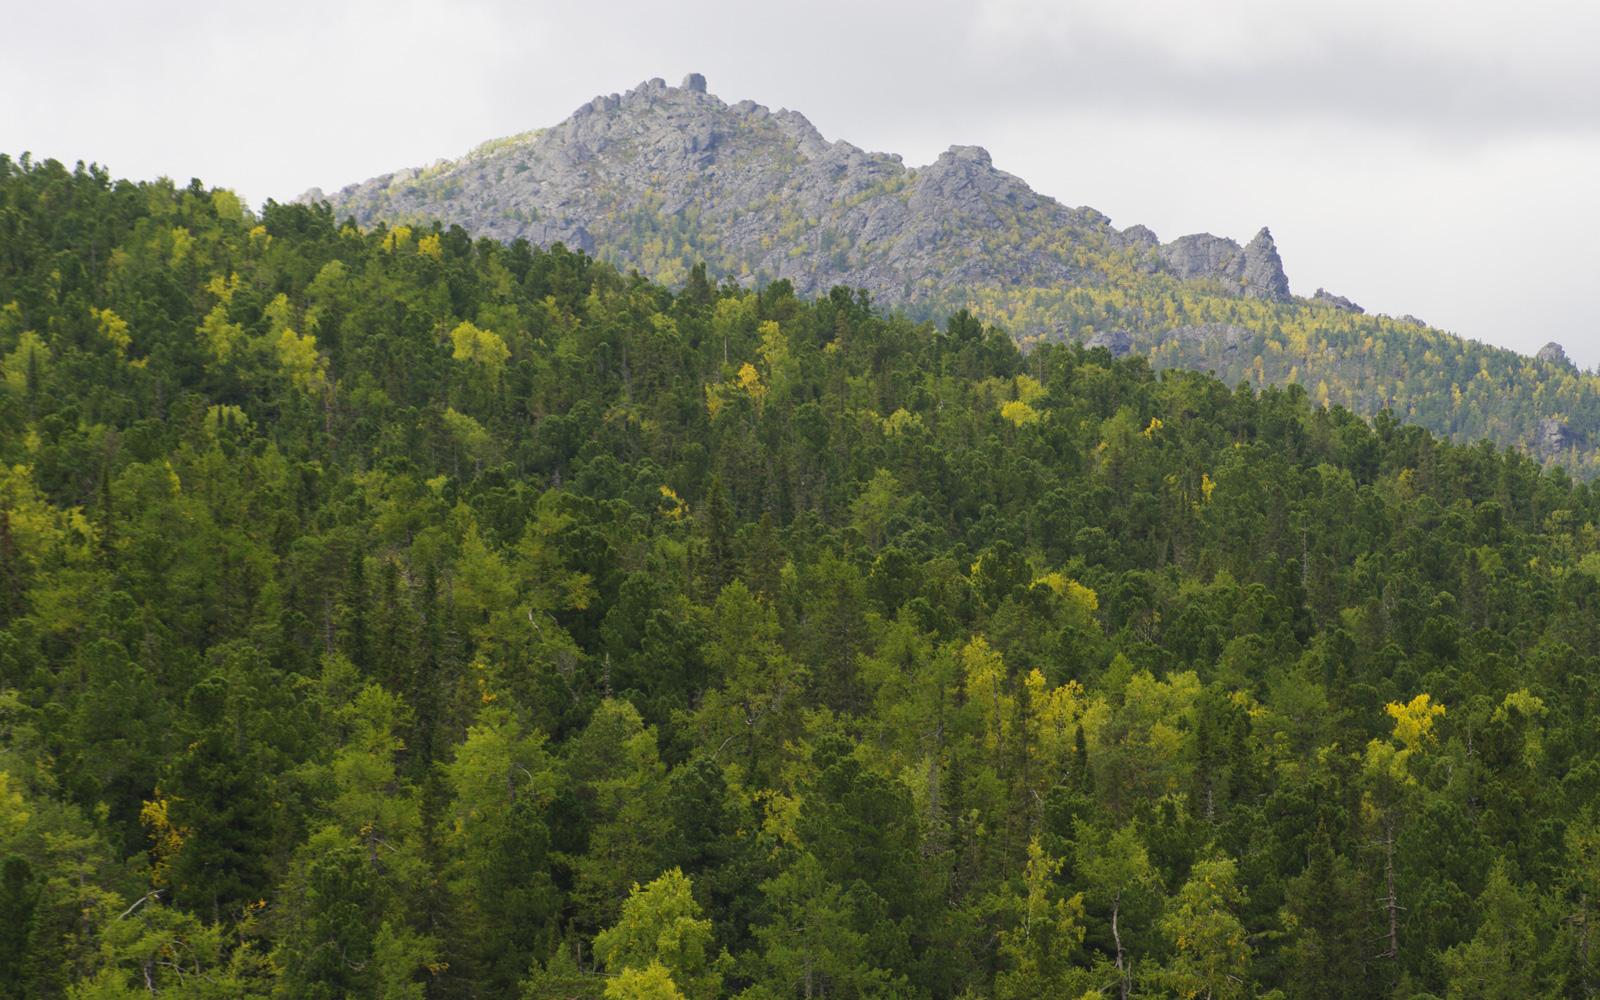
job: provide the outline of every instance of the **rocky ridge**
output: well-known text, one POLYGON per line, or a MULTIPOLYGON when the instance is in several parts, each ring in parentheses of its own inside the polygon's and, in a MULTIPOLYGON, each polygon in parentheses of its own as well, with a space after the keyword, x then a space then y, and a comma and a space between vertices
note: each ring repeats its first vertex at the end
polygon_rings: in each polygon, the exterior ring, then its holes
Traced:
POLYGON ((475 236, 576 248, 671 286, 681 286, 701 261, 713 279, 756 285, 786 278, 801 295, 816 296, 840 285, 867 290, 875 302, 934 320, 964 307, 1027 343, 1064 339, 1147 358, 1154 367, 1210 370, 1231 383, 1298 386, 1320 401, 1369 415, 1383 410, 1459 440, 1488 439, 1525 449, 1544 462, 1600 471, 1600 380, 1574 366, 1554 344, 1533 358, 1454 337, 1410 315, 1368 314, 1351 299, 1319 289, 1310 297, 1293 297, 1273 235, 1264 227, 1246 244, 1204 232, 1164 242, 1141 224, 1120 229, 1095 208, 1066 206, 999 168, 980 146, 952 146, 925 167, 907 167, 900 157, 827 139, 799 112, 716 98, 698 73, 674 87, 654 78, 625 93, 596 97, 556 126, 486 143, 458 159, 392 173, 327 194, 313 188, 303 196, 363 225, 440 222, 460 225, 475 236))
POLYGON ((702 259, 714 274, 755 283, 787 278, 803 294, 817 294, 837 285, 866 288, 876 301, 908 307, 939 305, 952 287, 1081 285, 1103 282, 1106 258, 1119 256, 1140 271, 1211 283, 1220 293, 1274 301, 1288 301, 1289 287, 1272 236, 1264 227, 1247 245, 1209 234, 1187 235, 1164 245, 1143 225, 1120 230, 1093 208, 1065 206, 995 166, 984 148, 954 145, 928 166, 908 168, 897 155, 867 152, 845 141, 827 141, 803 115, 743 101, 729 105, 707 91, 705 77, 691 73, 678 88, 654 78, 623 94, 596 97, 556 127, 487 144, 458 160, 387 174, 328 195, 314 188, 302 200, 329 200, 336 212, 364 224, 440 218, 461 224, 476 236, 567 244, 671 283, 702 259))
MULTIPOLYGON (((1343 311, 1358 314, 1363 314, 1365 310, 1349 298, 1329 292, 1325 288, 1318 287, 1312 297, 1312 301, 1330 306, 1343 311)), ((1416 321, 1416 325, 1423 325, 1420 321, 1416 321)))

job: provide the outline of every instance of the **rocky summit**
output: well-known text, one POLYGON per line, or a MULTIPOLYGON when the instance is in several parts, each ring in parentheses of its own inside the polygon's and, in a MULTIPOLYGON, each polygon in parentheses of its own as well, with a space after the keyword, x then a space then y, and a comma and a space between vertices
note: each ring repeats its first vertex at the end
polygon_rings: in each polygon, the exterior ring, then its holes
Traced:
POLYGON ((909 167, 897 156, 825 139, 802 114, 743 101, 731 105, 711 93, 703 76, 690 73, 677 88, 654 78, 623 94, 596 97, 556 126, 488 142, 459 159, 389 174, 327 194, 315 189, 302 196, 362 225, 458 224, 473 236, 567 246, 671 286, 682 286, 701 262, 711 278, 755 287, 784 278, 802 295, 818 296, 837 286, 866 289, 873 301, 936 322, 962 308, 1025 343, 1069 339, 1144 358, 1154 367, 1211 370, 1229 382, 1284 386, 1368 416, 1384 411, 1458 440, 1492 439, 1586 475, 1600 474, 1600 379, 1577 370, 1558 348, 1531 357, 1454 337, 1409 316, 1374 315, 1341 294, 1292 295, 1273 235, 1263 227, 1245 244, 1206 232, 1163 240, 1141 224, 1120 229, 1094 208, 1065 206, 997 167, 982 147, 955 144, 926 166, 909 167))
POLYGON ((845 141, 829 141, 798 111, 773 111, 747 100, 731 105, 708 92, 704 76, 692 73, 677 88, 655 78, 624 94, 597 97, 555 127, 485 144, 461 159, 382 176, 327 196, 315 189, 304 200, 329 200, 337 212, 364 224, 439 218, 460 224, 476 235, 579 248, 669 283, 682 280, 695 262, 706 260, 714 276, 758 283, 787 278, 800 293, 817 294, 837 285, 865 288, 876 301, 911 307, 948 305, 953 288, 1062 286, 1105 283, 1108 257, 1124 258, 1139 270, 1210 283, 1222 294, 1286 301, 1290 290, 1271 234, 1264 228, 1247 245, 1209 234, 1185 236, 1164 245, 1143 225, 1119 230, 1094 208, 1072 208, 1035 192, 1021 179, 995 167, 987 151, 977 146, 953 146, 926 167, 907 167, 898 155, 867 152, 845 141))

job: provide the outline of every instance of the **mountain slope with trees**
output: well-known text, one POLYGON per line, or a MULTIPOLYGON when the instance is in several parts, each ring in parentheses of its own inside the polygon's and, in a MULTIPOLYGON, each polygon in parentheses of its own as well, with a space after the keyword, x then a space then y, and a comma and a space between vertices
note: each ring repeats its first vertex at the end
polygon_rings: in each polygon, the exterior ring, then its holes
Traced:
POLYGON ((116 182, 100 170, 0 159, 0 995, 35 998, 912 997, 1588 997, 1600 981, 1593 931, 1600 892, 1600 536, 1596 490, 1513 451, 1449 444, 1382 414, 1371 424, 1294 386, 1256 390, 1078 345, 1042 344, 1024 355, 1008 335, 962 312, 940 326, 877 310, 844 288, 807 300, 778 280, 755 292, 691 271, 679 292, 570 251, 472 238, 461 228, 345 227, 326 207, 269 205, 253 215, 227 190, 116 182))
POLYGON ((1338 403, 1368 417, 1382 410, 1465 444, 1486 437, 1588 478, 1600 471, 1600 378, 1576 370, 1558 348, 1532 358, 1444 333, 1412 318, 1368 315, 1348 299, 1319 290, 1311 297, 1292 297, 1274 241, 1265 228, 1245 245, 1204 233, 1162 242, 1144 225, 1119 229, 1095 209, 1066 207, 996 167, 981 147, 953 146, 930 165, 908 169, 898 157, 825 140, 801 114, 744 101, 730 105, 707 92, 705 79, 693 73, 677 88, 653 79, 624 94, 597 97, 558 126, 486 143, 461 159, 390 174, 325 195, 318 189, 303 196, 363 225, 457 223, 474 235, 579 249, 672 287, 682 287, 694 265, 706 261, 711 281, 732 278, 751 288, 784 278, 803 296, 823 295, 837 285, 866 289, 874 301, 938 323, 963 308, 1024 342, 1085 341, 1144 356, 1153 366, 1213 371, 1230 384, 1301 384, 1315 401, 1338 403))

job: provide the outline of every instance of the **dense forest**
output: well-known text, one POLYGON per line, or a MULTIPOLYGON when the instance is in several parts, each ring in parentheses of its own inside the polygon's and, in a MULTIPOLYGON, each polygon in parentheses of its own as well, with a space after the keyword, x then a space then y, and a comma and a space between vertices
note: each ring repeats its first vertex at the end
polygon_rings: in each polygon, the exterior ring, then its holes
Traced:
POLYGON ((881 311, 846 289, 804 302, 782 281, 753 292, 691 275, 677 292, 563 249, 471 240, 460 228, 354 228, 317 205, 245 207, 227 190, 114 181, 103 170, 0 158, 0 996, 39 998, 666 998, 1593 997, 1600 989, 1600 534, 1597 490, 1516 452, 1444 443, 1382 411, 1369 423, 1294 386, 1259 390, 1070 344, 1020 351, 1006 333, 960 312, 940 328, 881 311))
POLYGON ((1499 446, 1524 448, 1549 466, 1559 465, 1583 479, 1600 475, 1600 379, 1564 358, 1534 357, 1449 334, 1412 319, 1367 314, 1313 299, 1277 302, 1221 294, 1214 284, 1140 273, 1127 257, 1102 259, 1107 285, 1019 290, 969 287, 948 295, 946 308, 963 308, 1012 330, 1050 330, 1048 337, 1036 334, 1022 338, 1029 343, 1042 339, 1104 341, 1146 358, 1157 371, 1172 367, 1211 371, 1230 385, 1300 385, 1318 406, 1336 403, 1369 417, 1386 410, 1399 419, 1465 444, 1488 438, 1499 446))

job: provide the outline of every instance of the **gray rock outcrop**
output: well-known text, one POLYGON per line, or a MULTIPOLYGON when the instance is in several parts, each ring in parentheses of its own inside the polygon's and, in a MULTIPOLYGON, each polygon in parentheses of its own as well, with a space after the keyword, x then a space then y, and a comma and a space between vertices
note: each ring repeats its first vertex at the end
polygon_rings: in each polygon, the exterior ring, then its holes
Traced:
POLYGON ((1364 314, 1365 310, 1360 306, 1346 297, 1330 293, 1319 286, 1312 297, 1312 301, 1329 306, 1342 311, 1358 314, 1364 314))
MULTIPOLYGON (((937 319, 963 307, 1002 325, 1025 345, 1077 339, 1119 355, 1145 356, 1152 366, 1212 370, 1229 382, 1321 384, 1364 413, 1390 404, 1388 387, 1466 384, 1480 394, 1488 383, 1472 381, 1481 367, 1443 373, 1433 368, 1465 365, 1462 352, 1427 353, 1435 334, 1416 317, 1366 317, 1353 301, 1320 288, 1310 299, 1292 297, 1273 235, 1263 227, 1246 243, 1204 232, 1164 241, 1143 224, 1120 229, 1094 208, 1072 207, 1036 192, 977 146, 953 145, 925 166, 909 167, 899 157, 825 139, 802 114, 743 101, 730 105, 709 92, 704 76, 691 72, 677 88, 656 77, 623 94, 598 95, 554 127, 488 142, 458 159, 401 171, 326 194, 314 188, 301 197, 365 225, 440 222, 462 225, 472 236, 567 245, 675 287, 703 260, 711 278, 750 285, 788 279, 800 295, 817 296, 837 285, 865 289, 878 304, 901 308, 914 319, 937 319), (1294 320, 1304 337, 1283 337, 1284 320, 1294 320), (1390 351, 1352 347, 1382 337, 1390 351), (1349 313, 1336 323, 1328 307, 1349 313)), ((1441 433, 1523 447, 1550 463, 1600 440, 1592 405, 1564 379, 1549 379, 1558 392, 1509 404, 1481 400, 1430 427, 1441 433)), ((1527 359, 1499 352, 1491 367, 1513 389, 1527 359)), ((1555 344, 1538 356, 1543 369, 1572 364, 1555 344)))
POLYGON ((1202 233, 1163 245, 1144 225, 1118 231, 1099 211, 1065 206, 995 166, 988 152, 977 146, 953 146, 926 167, 909 168, 896 155, 867 152, 844 141, 827 141, 799 112, 768 109, 747 100, 729 105, 707 91, 705 77, 691 72, 677 88, 656 77, 623 94, 596 97, 555 127, 485 144, 458 160, 390 174, 328 194, 313 188, 301 200, 330 202, 336 214, 364 224, 441 220, 460 224, 474 235, 582 249, 671 284, 702 259, 713 275, 753 283, 788 278, 801 294, 818 294, 837 284, 865 288, 878 302, 932 311, 954 294, 985 288, 1047 288, 1102 283, 1107 258, 1126 254, 1136 269, 1210 283, 1228 294, 1285 301, 1290 293, 1276 249, 1265 228, 1247 245, 1202 233))
POLYGON ((1103 347, 1109 351, 1113 357, 1122 357, 1131 352, 1135 346, 1135 337, 1129 332, 1124 330, 1099 331, 1084 340, 1084 346, 1091 349, 1103 347))
POLYGON ((1275 301, 1289 301, 1289 288, 1275 244, 1269 230, 1263 227, 1249 244, 1242 248, 1233 240, 1204 233, 1181 237, 1161 247, 1158 254, 1172 274, 1184 280, 1216 280, 1228 293, 1275 301))
POLYGON ((1244 250, 1244 264, 1241 284, 1247 297, 1266 299, 1276 301, 1288 301, 1290 297, 1289 286, 1275 242, 1268 228, 1263 226, 1244 250))
POLYGON ((1558 417, 1547 417, 1539 420, 1539 433, 1536 447, 1542 454, 1555 455, 1565 451, 1574 443, 1574 438, 1565 420, 1558 417))
POLYGON ((1561 344, 1554 342, 1548 342, 1534 355, 1537 359, 1546 363, 1566 368, 1575 369, 1576 367, 1567 355, 1561 344))

